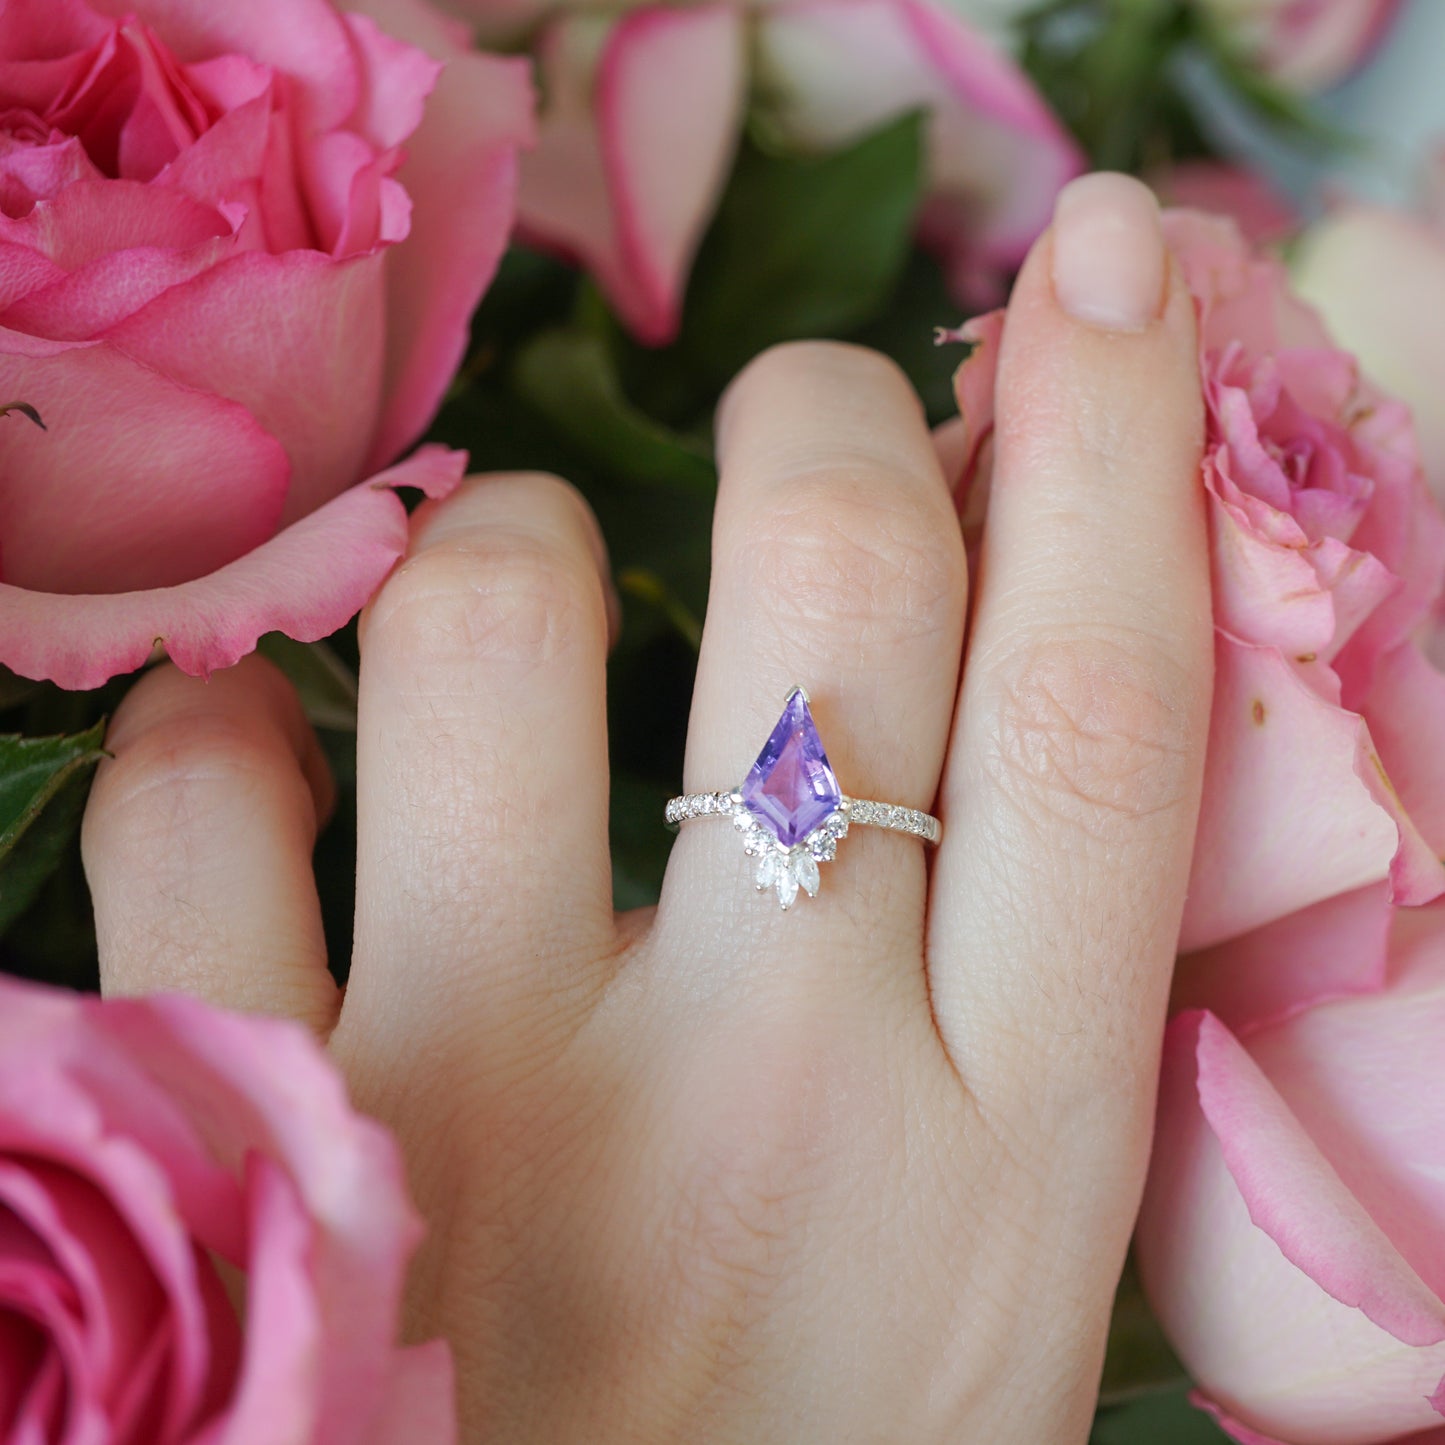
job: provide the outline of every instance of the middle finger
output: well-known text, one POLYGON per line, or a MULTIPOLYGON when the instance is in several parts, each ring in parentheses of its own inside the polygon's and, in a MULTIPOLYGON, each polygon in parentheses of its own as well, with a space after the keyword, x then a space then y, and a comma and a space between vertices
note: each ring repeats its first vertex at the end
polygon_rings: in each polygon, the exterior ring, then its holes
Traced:
MULTIPOLYGON (((751 363, 725 398, 719 425, 720 485, 714 528, 712 585, 690 723, 684 782, 688 790, 727 790, 740 784, 776 721, 791 686, 802 685, 842 792, 928 811, 937 789, 957 685, 965 612, 966 566, 960 530, 919 401, 901 372, 887 359, 854 346, 806 342, 777 348, 751 363)), ((755 865, 734 829, 715 817, 685 823, 669 866, 657 926, 661 935, 680 930, 695 944, 727 937, 722 954, 769 969, 766 940, 782 928, 790 958, 824 955, 809 944, 847 937, 851 948, 894 960, 903 952, 920 961, 926 873, 918 839, 876 828, 853 828, 823 872, 816 899, 801 898, 783 919, 775 896, 753 891, 755 865)), ((658 950, 686 963, 696 947, 658 950)), ((921 963, 911 982, 921 989, 921 963)))

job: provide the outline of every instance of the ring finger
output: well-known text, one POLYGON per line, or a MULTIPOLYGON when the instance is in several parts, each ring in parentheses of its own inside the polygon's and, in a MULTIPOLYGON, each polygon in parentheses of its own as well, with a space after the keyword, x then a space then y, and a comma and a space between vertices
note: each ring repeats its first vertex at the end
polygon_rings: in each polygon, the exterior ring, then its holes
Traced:
MULTIPOLYGON (((729 790, 743 779, 795 684, 806 688, 820 737, 844 794, 930 810, 938 784, 955 695, 965 613, 966 563, 955 513, 918 400, 903 375, 885 358, 853 346, 807 342, 778 348, 753 361, 725 398, 719 422, 720 483, 714 528, 712 585, 690 723, 684 782, 687 790, 729 790)), ((783 929, 790 959, 818 940, 848 936, 853 948, 890 959, 909 941, 920 958, 925 894, 924 854, 916 839, 874 828, 854 829, 823 874, 818 898, 780 918, 776 899, 755 896, 753 868, 733 830, 718 819, 686 824, 671 859, 657 924, 659 934, 689 929, 695 938, 728 935, 739 963, 772 957, 765 942, 783 929)), ((686 959, 695 949, 658 949, 659 956, 686 959)), ((911 986, 923 988, 921 966, 911 986)))

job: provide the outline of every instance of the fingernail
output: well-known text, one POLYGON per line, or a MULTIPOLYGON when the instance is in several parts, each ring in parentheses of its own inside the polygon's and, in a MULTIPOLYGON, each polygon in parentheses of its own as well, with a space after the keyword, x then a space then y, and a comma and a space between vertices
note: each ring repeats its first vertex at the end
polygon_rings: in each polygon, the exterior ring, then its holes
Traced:
POLYGON ((1080 321, 1114 331, 1142 331, 1159 313, 1163 297, 1166 257, 1157 201, 1147 186, 1128 176, 1112 173, 1097 173, 1078 178, 1065 187, 1056 199, 1052 259, 1055 295, 1064 309, 1080 321))

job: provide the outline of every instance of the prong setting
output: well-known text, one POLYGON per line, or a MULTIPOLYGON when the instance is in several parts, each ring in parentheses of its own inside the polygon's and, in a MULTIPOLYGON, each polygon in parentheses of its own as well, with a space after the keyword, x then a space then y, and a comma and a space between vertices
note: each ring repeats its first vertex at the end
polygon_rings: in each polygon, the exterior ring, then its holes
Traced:
POLYGON ((868 825, 905 833, 933 845, 939 841, 943 827, 937 818, 914 808, 849 797, 841 791, 813 722, 807 691, 799 685, 789 691, 782 716, 743 783, 733 790, 682 795, 667 801, 663 820, 672 828, 690 819, 714 816, 730 817, 748 857, 757 859, 754 880, 759 892, 774 892, 783 911, 792 906, 800 892, 815 897, 821 884, 820 864, 835 861, 839 843, 854 825, 868 825))
POLYGON ((733 796, 728 801, 733 804, 733 822, 742 837, 745 855, 758 859, 754 881, 758 892, 775 892, 781 909, 786 910, 792 906, 801 892, 816 897, 821 884, 820 863, 833 861, 836 856, 838 841, 847 834, 849 825, 845 804, 831 814, 799 844, 787 848, 733 796))

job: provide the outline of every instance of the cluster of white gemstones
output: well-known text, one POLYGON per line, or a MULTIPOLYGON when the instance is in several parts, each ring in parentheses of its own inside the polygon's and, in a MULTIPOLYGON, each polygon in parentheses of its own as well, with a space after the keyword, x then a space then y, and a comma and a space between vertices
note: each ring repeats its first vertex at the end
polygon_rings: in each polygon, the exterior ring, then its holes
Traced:
POLYGON ((734 825, 742 835, 745 854, 758 859, 754 884, 759 892, 775 889, 781 909, 786 910, 794 903, 800 890, 815 897, 820 884, 819 863, 831 861, 836 857, 838 841, 847 834, 849 825, 847 804, 832 813, 800 843, 791 847, 784 846, 767 827, 758 822, 735 794, 730 800, 734 825))

